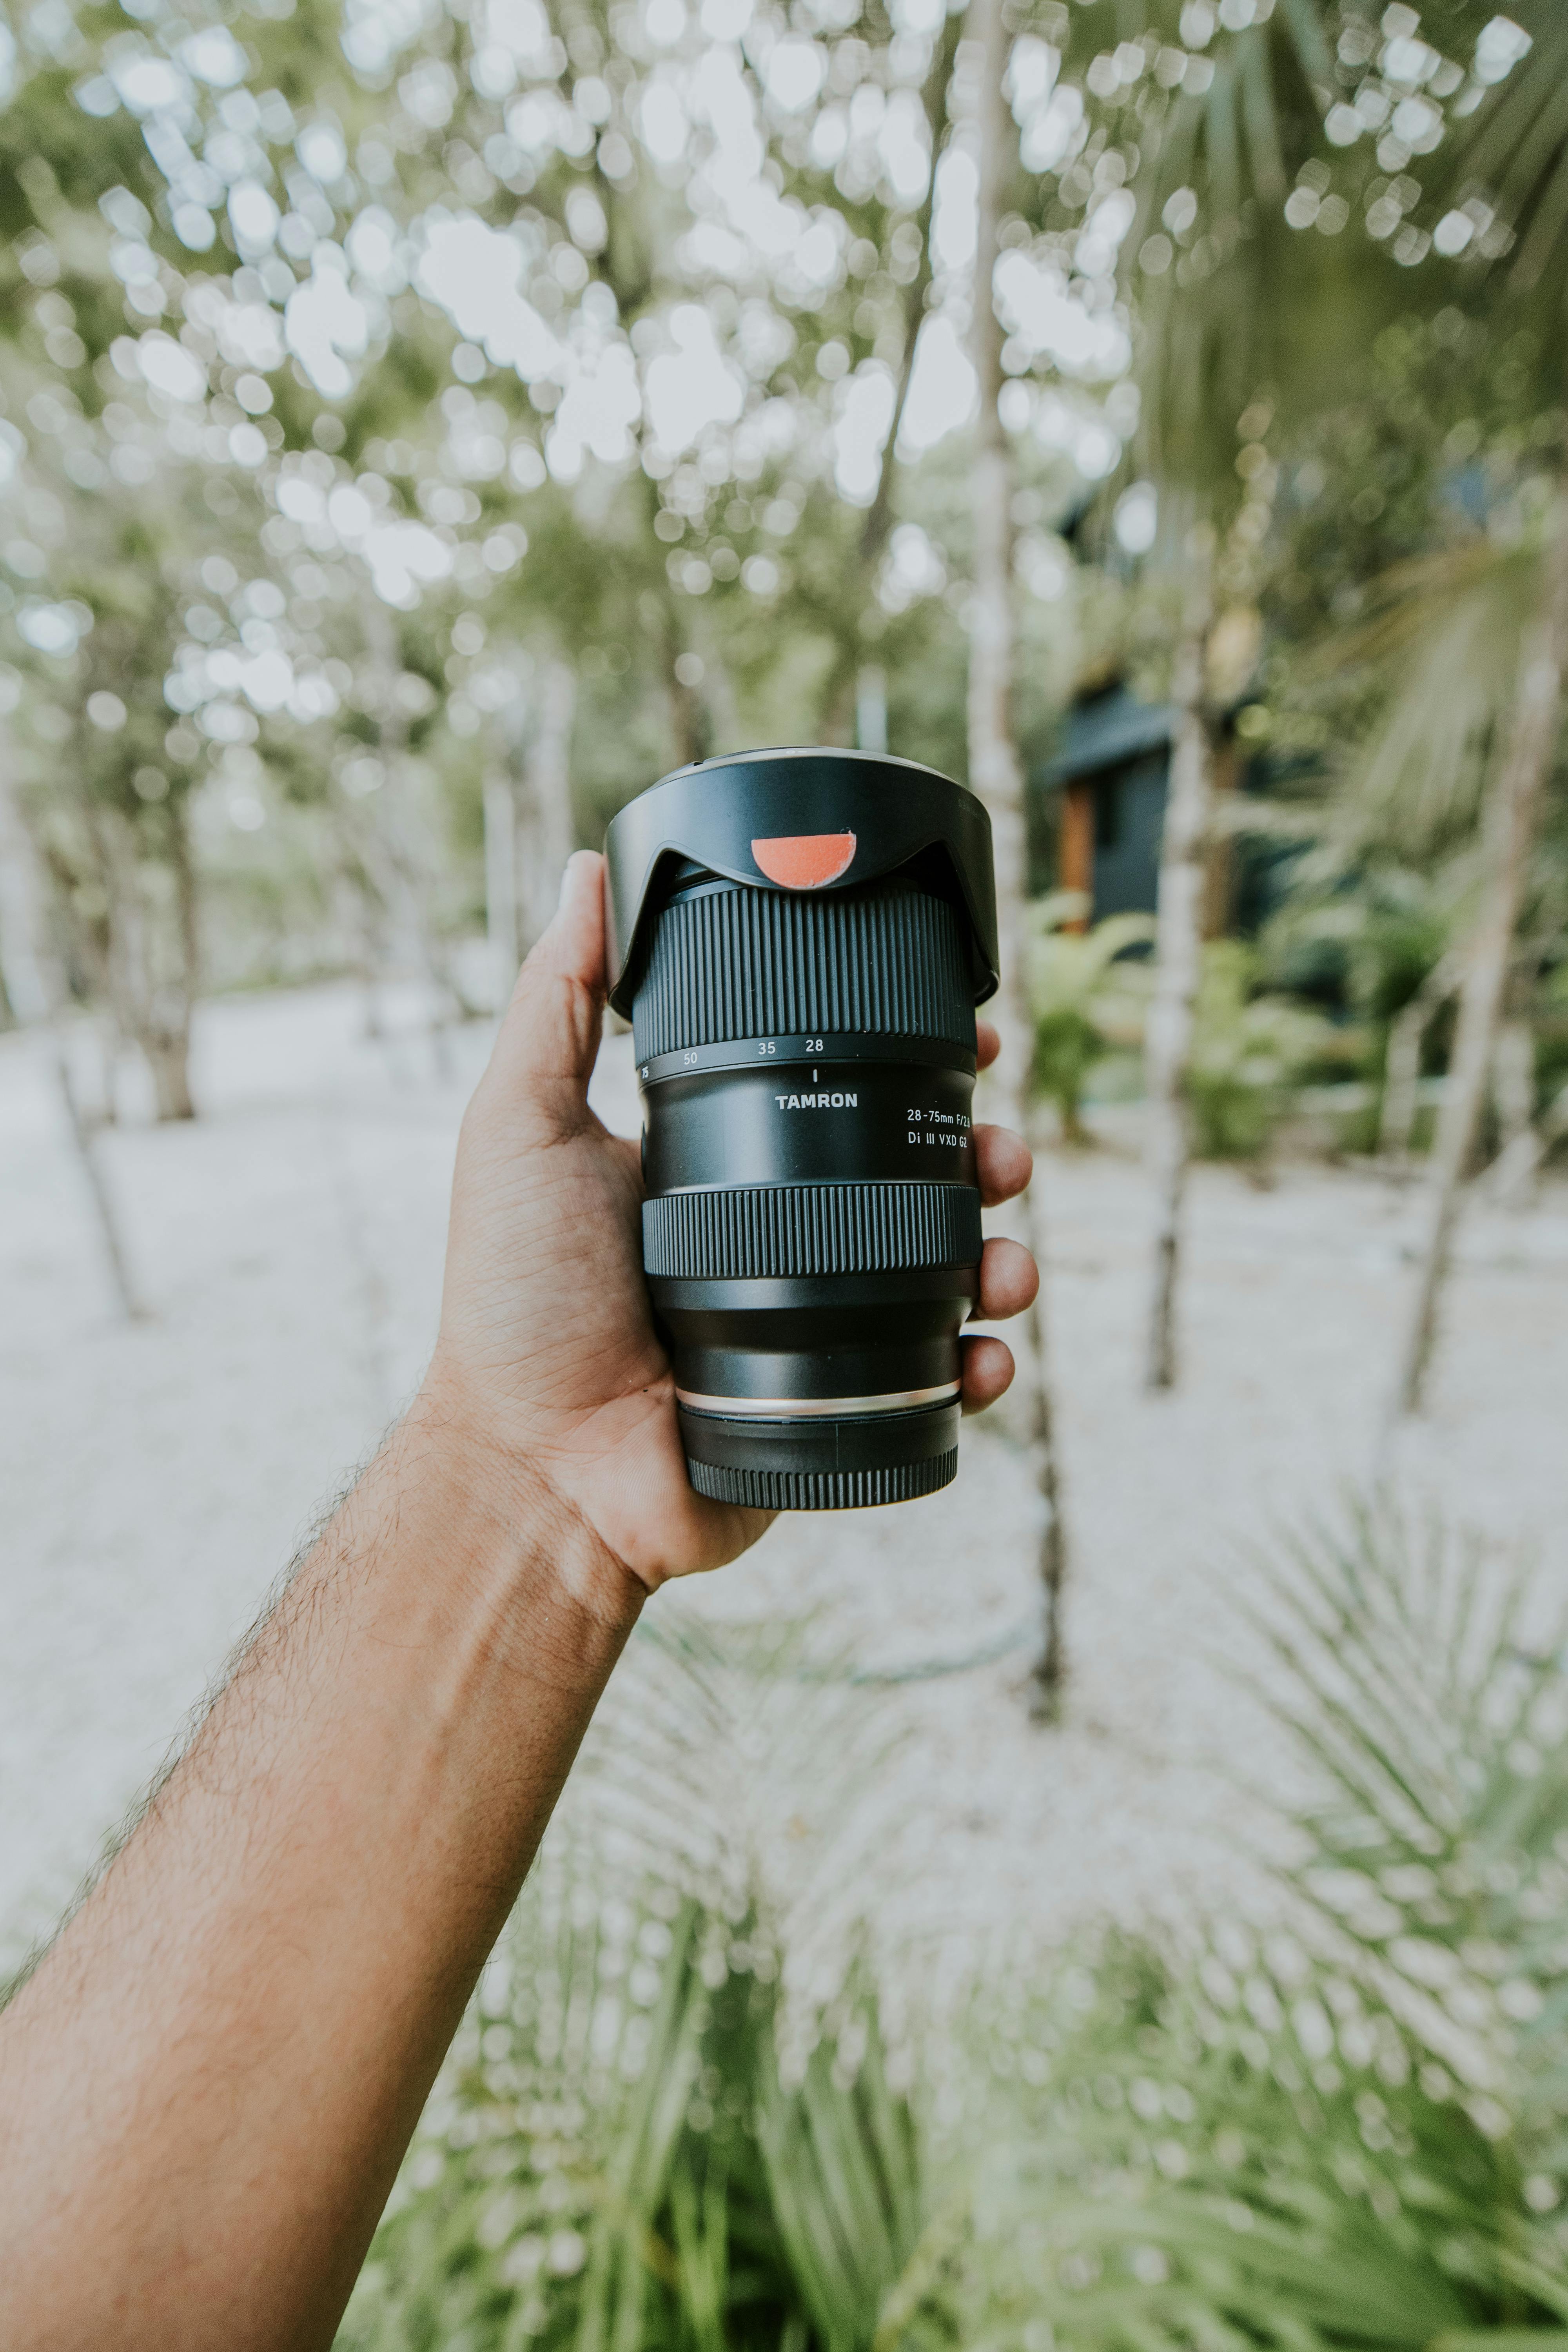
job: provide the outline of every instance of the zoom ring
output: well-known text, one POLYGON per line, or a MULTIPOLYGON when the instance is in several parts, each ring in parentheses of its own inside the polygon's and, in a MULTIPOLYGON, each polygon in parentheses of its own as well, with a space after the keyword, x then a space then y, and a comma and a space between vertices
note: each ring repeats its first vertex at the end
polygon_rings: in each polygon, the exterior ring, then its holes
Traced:
POLYGON ((949 905, 905 884, 863 895, 808 898, 736 886, 702 890, 665 908, 634 1007, 635 1052, 638 1062, 696 1046, 812 1032, 931 1037, 974 1050, 973 984, 960 918, 949 905))
POLYGON ((800 1185, 680 1192, 648 1200, 643 1209, 644 1265, 648 1276, 691 1279, 774 1278, 963 1266, 978 1264, 982 1246, 979 1192, 968 1185, 868 1182, 800 1185))

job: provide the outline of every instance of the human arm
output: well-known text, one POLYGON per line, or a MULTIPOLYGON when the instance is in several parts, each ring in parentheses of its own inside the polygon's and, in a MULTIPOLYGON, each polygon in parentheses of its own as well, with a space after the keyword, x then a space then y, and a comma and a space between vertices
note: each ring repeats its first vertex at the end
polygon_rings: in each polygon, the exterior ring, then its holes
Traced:
MULTIPOLYGON (((608 1136, 585 1106, 600 1026, 604 960, 600 860, 580 856, 570 869, 560 917, 527 966, 459 1145, 439 1343, 418 1399, 311 1550, 114 1864, 0 2020, 0 2341, 43 2352, 101 2344, 126 2352, 327 2347, 437 2067, 528 1865, 597 1697, 648 1591, 670 1576, 727 1561, 762 1531, 765 1518, 696 1497, 684 1475, 668 1372, 649 1318, 638 1253, 637 1149, 608 1136)), ((990 1244, 982 1276, 985 1312, 1012 1312, 1033 1294, 1032 1268, 1011 1244, 990 1244)), ((1022 1145, 982 1132, 982 1183, 1000 1199, 1027 1173, 1022 1145)), ((965 1342, 969 1401, 998 1394, 1011 1368, 1000 1341, 965 1342)))

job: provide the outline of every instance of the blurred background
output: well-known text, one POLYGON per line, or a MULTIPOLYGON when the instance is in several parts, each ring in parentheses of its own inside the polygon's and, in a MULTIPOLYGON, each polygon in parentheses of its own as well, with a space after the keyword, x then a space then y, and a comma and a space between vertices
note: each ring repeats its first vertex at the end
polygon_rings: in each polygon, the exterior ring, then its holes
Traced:
MULTIPOLYGON (((1007 965, 990 1115, 1024 1122, 1038 1146, 1026 1223, 1047 1272, 1009 1404, 967 1430, 958 1485, 929 1503, 779 1525, 747 1563, 648 1611, 428 2111, 344 2325, 343 2345, 467 2352, 1089 2347, 1562 2346, 1568 2337, 1568 11, 1437 0, 11 0, 0 51, 0 1976, 58 1916, 298 1548, 413 1391, 432 1340, 457 1122, 568 855, 661 772, 729 749, 826 741, 923 761, 970 782, 992 811, 1007 965)), ((626 1034, 607 1034, 594 1099, 627 1133, 640 1118, 626 1034)))

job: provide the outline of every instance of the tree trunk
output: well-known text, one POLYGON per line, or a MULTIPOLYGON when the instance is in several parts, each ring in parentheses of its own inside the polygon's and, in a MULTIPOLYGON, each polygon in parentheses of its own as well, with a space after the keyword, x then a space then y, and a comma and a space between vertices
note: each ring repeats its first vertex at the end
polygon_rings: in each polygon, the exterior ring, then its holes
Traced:
POLYGON ((9 747, 0 737, 0 956, 8 1000, 16 1021, 24 1026, 45 1022, 53 1009, 54 994, 40 881, 36 859, 8 779, 9 747))
POLYGON ((153 1082, 155 1116, 160 1123, 195 1118, 188 1064, 196 950, 195 885, 188 835, 177 814, 170 854, 175 890, 177 977, 171 977, 157 928, 163 911, 149 906, 140 846, 132 825, 120 812, 105 810, 94 829, 109 898, 108 983, 117 1028, 141 1053, 153 1082))
POLYGON ((160 1122, 195 1118, 195 1113, 189 1083, 188 1060, 188 1032, 162 1030, 144 1033, 138 1040, 153 1077, 156 1117, 160 1122))
POLYGON ((129 1321, 145 1320, 147 1314, 132 1276, 116 1206, 94 1129, 82 1112, 74 1082, 66 1032, 67 986, 49 933, 38 863, 11 785, 9 748, 0 736, 0 954, 4 955, 7 993, 22 1025, 52 1029, 53 1064, 68 1133, 91 1200, 105 1257, 121 1309, 129 1321))
POLYGON ((1232 740, 1211 745, 1211 796, 1201 921, 1204 940, 1224 937, 1230 928, 1235 896, 1236 835, 1234 818, 1241 764, 1238 745, 1232 740))
POLYGON ((1449 1266, 1464 1182, 1474 1156, 1539 815, 1561 729, 1564 670, 1568 666, 1568 501, 1558 507, 1545 558, 1542 596, 1521 643, 1513 707, 1505 736, 1493 760, 1483 821, 1488 880, 1482 911, 1468 953, 1448 1080, 1438 1121, 1420 1269, 1401 1348, 1394 1397, 1395 1414, 1415 1413, 1421 1407, 1436 1335, 1439 1303, 1449 1266))
POLYGON ((159 1120, 193 1118, 196 1114, 188 1076, 193 1017, 201 985, 201 953, 198 887, 186 805, 183 800, 169 810, 171 863, 174 877, 178 965, 178 977, 155 993, 161 1017, 153 1041, 143 1045, 153 1069, 159 1120))
POLYGON ((57 1078, 71 1139, 90 1194, 115 1293, 126 1319, 134 1322, 149 1320, 149 1313, 134 1286, 114 1201, 94 1129, 82 1110, 76 1089, 63 1024, 56 1023, 55 1062, 57 1078))
POLYGON ((1191 1155, 1191 1129, 1186 1087, 1201 972, 1208 845, 1213 798, 1213 747, 1205 702, 1205 643, 1211 617, 1211 550, 1194 533, 1192 584, 1174 672, 1173 698, 1176 714, 1171 754, 1157 895, 1154 988, 1144 1033, 1147 1113, 1146 1157, 1155 1203, 1152 1281, 1144 1384, 1151 1392, 1169 1391, 1176 1379, 1175 1307, 1183 1210, 1191 1155))
POLYGON ((1384 1087, 1376 1146, 1378 1152, 1402 1162, 1408 1158, 1417 1113, 1421 1055, 1426 1032, 1436 1012, 1459 984, 1462 971, 1458 958, 1446 954, 1427 975, 1416 992, 1399 1012, 1390 1027, 1385 1054, 1384 1087))
MULTIPOLYGON (((818 739, 825 743, 848 744, 858 721, 866 620, 877 572, 892 530, 897 475, 897 445, 910 394, 919 337, 935 268, 931 242, 937 167, 949 127, 949 99, 960 36, 968 18, 948 14, 938 31, 922 93, 930 145, 930 176, 914 224, 921 236, 918 268, 903 293, 900 355, 894 400, 874 497, 865 514, 857 551, 858 592, 854 599, 853 629, 840 646, 822 690, 818 739)), ((887 749, 868 742, 861 737, 859 749, 887 749)))
POLYGON ((1497 1122, 1498 1151, 1500 1157, 1531 1129, 1535 1115, 1535 1059, 1533 1033, 1529 1019, 1518 1012, 1500 1020, 1493 1051, 1490 1081, 1491 1097, 1497 1122))
POLYGON ((889 747, 886 673, 879 666, 863 665, 858 673, 856 693, 856 737, 858 748, 868 752, 886 755, 889 747))
POLYGON ((522 947, 525 953, 546 929, 554 913, 566 863, 577 845, 571 779, 571 747, 576 699, 576 676, 571 665, 560 655, 550 651, 539 658, 535 729, 524 761, 525 814, 521 898, 524 917, 522 947))
POLYGON ((707 757, 711 744, 708 709, 699 686, 683 680, 677 673, 672 659, 668 669, 666 684, 677 767, 694 765, 707 757))
POLYGON ((361 592, 364 638, 374 665, 374 681, 379 705, 377 746, 386 775, 381 789, 364 807, 361 856, 389 912, 400 911, 414 956, 422 968, 427 991, 427 1030, 437 1079, 446 1084, 455 1076, 448 1031, 464 1008, 453 977, 451 950, 440 934, 436 884, 441 850, 416 803, 408 755, 410 722, 401 694, 403 662, 401 641, 388 607, 367 587, 361 592))
POLYGON ((700 600, 692 615, 692 643, 703 664, 702 691, 706 707, 710 757, 745 748, 746 740, 731 674, 705 602, 700 600))
MULTIPOLYGON (((997 234, 1016 137, 1003 88, 1011 47, 1001 0, 970 0, 965 30, 981 52, 978 228, 973 295, 974 354, 981 392, 973 482, 975 552, 970 639, 968 730, 970 780, 991 815, 996 880, 1002 986, 988 1013, 1001 1034, 1002 1054, 988 1087, 988 1108, 1007 1124, 1026 1129, 1032 1032, 1026 982, 1026 845, 1023 776, 1013 727, 1014 615, 1011 450, 999 415, 1002 335, 991 290, 998 249, 997 234)), ((1023 1429, 1041 1501, 1040 1571, 1045 1618, 1041 1654, 1036 1668, 1038 1713, 1050 1719, 1058 1713, 1066 1668, 1063 1621, 1066 1547, 1056 1454, 1043 1281, 1036 1307, 1011 1328, 1023 1429)), ((1041 1221, 1033 1187, 1001 1223, 1040 1255, 1041 1221)))
POLYGON ((1490 1174, 1490 1192, 1499 1207, 1521 1208, 1529 1204, 1542 1166, 1552 1149, 1568 1134, 1568 1087, 1563 1087, 1531 1126, 1513 1139, 1500 1156, 1490 1174))

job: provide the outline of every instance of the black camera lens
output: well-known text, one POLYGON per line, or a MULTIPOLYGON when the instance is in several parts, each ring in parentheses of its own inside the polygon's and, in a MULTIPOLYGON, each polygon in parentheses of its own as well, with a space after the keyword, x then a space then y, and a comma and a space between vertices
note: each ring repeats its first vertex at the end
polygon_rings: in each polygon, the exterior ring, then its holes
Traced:
POLYGON ((918 764, 842 751, 774 751, 711 761, 665 778, 616 815, 607 835, 612 1004, 630 1019, 644 1103, 644 1261, 657 1318, 672 1358, 689 1472, 698 1492, 731 1502, 789 1509, 847 1508, 934 1493, 957 1472, 960 1328, 977 1295, 982 1237, 971 1118, 975 1067, 975 1007, 997 984, 990 822, 974 794, 918 764))

